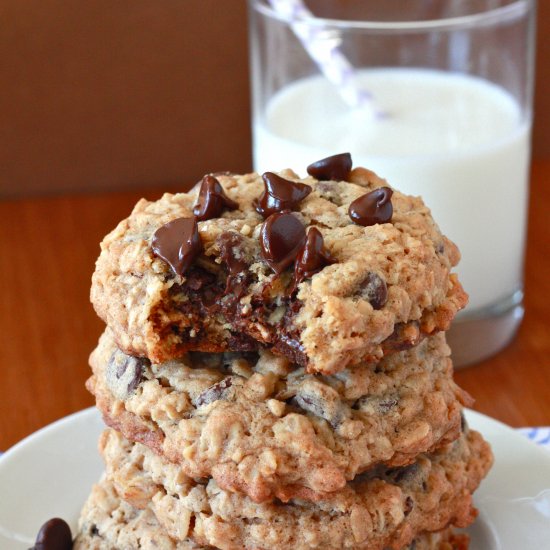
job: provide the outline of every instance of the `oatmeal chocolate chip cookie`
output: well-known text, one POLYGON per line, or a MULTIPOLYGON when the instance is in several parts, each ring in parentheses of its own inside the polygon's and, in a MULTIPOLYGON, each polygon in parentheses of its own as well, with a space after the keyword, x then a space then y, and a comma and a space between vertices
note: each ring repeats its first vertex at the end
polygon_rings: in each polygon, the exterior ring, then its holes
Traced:
POLYGON ((435 453, 420 455, 415 463, 401 468, 377 468, 359 477, 326 500, 313 503, 295 499, 285 504, 278 502, 257 504, 243 495, 222 490, 213 479, 194 479, 183 476, 180 469, 157 455, 144 445, 130 443, 114 430, 107 430, 100 440, 100 450, 106 463, 107 475, 122 498, 136 508, 151 508, 161 525, 170 536, 178 540, 190 539, 222 549, 267 549, 271 550, 304 549, 400 549, 410 544, 418 534, 427 531, 439 531, 451 525, 462 527, 469 525, 477 514, 470 497, 488 470, 492 460, 490 449, 478 433, 470 431, 435 453))
POLYGON ((354 366, 331 376, 312 375, 265 350, 258 353, 191 353, 159 365, 127 355, 117 348, 111 333, 107 329, 90 359, 94 375, 88 384, 107 423, 123 432, 128 439, 146 444, 181 468, 189 477, 213 477, 223 489, 246 493, 251 499, 260 502, 275 498, 285 501, 294 496, 314 501, 342 488, 348 480, 378 463, 399 467, 412 462, 419 453, 429 451, 457 438, 461 430, 461 404, 471 404, 471 398, 453 382, 449 351, 443 334, 429 337, 415 348, 386 357, 380 363, 354 366))
POLYGON ((78 533, 74 543, 73 550, 206 550, 211 547, 199 545, 189 540, 180 541, 168 535, 160 525, 150 508, 136 509, 120 499, 112 483, 105 478, 92 488, 92 492, 84 506, 79 521, 78 533))
MULTIPOLYGON (((210 546, 201 546, 191 541, 178 541, 169 535, 160 525, 150 507, 140 509, 134 508, 120 498, 111 481, 104 478, 94 488, 82 512, 79 524, 79 532, 74 544, 74 550, 206 550, 215 548, 210 546)), ((457 535, 449 528, 439 532, 431 533, 423 533, 417 536, 405 550, 467 550, 467 536, 457 535)))
POLYGON ((331 374, 363 361, 377 362, 384 355, 416 345, 423 337, 448 328, 453 317, 468 300, 452 269, 460 259, 456 246, 441 234, 422 200, 390 189, 385 181, 366 169, 357 168, 348 173, 346 181, 320 181, 311 176, 300 180, 290 169, 276 174, 216 175, 217 184, 210 177, 189 193, 167 194, 155 202, 140 200, 131 214, 103 239, 90 294, 97 312, 111 328, 121 349, 132 355, 147 357, 155 363, 177 358, 187 351, 252 351, 264 346, 313 372, 331 374))

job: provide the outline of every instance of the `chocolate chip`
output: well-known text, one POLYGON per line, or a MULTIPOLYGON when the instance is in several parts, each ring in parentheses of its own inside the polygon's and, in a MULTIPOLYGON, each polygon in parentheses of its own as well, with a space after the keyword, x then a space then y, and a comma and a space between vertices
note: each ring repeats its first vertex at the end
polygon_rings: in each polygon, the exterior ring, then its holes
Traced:
POLYGON ((272 349, 276 354, 285 356, 290 361, 302 367, 307 367, 308 358, 303 345, 300 340, 299 336, 294 335, 299 331, 295 330, 282 334, 277 334, 276 338, 276 342, 272 349))
POLYGON ((294 209, 298 204, 302 200, 310 194, 312 190, 311 186, 298 182, 290 181, 270 172, 266 172, 262 176, 265 188, 263 193, 259 199, 255 202, 255 207, 258 213, 265 218, 276 212, 294 209))
POLYGON ((129 356, 117 349, 111 356, 106 369, 106 378, 107 384, 112 392, 118 399, 123 400, 127 399, 132 394, 133 394, 143 379, 144 370, 150 363, 148 359, 144 358, 129 356))
POLYGON ((127 392, 130 394, 134 392, 142 381, 142 377, 144 368, 146 363, 146 360, 142 358, 130 357, 125 370, 126 377, 130 379, 127 386, 127 392), (129 377, 127 373, 130 373, 129 377))
POLYGON ((230 332, 227 339, 227 348, 230 349, 246 352, 252 352, 256 351, 259 347, 258 341, 241 331, 235 331, 230 332))
POLYGON ((301 385, 292 401, 293 404, 308 412, 329 422, 334 429, 351 414, 348 406, 343 404, 338 394, 334 389, 318 380, 311 379, 301 385))
POLYGON ((282 273, 288 266, 294 262, 306 239, 305 227, 297 217, 287 212, 275 213, 268 217, 262 226, 260 234, 260 241, 263 257, 273 271, 277 274, 282 273))
POLYGON ((324 267, 337 262, 324 247, 323 236, 317 228, 313 227, 308 231, 305 243, 299 252, 296 259, 294 277, 294 281, 292 287, 292 291, 306 278, 310 278, 324 267))
POLYGON ((395 468, 390 469, 386 471, 386 476, 393 480, 396 483, 400 483, 405 481, 409 481, 415 476, 419 469, 418 463, 413 463, 406 466, 395 468))
POLYGON ((225 231, 217 238, 216 243, 219 249, 219 256, 226 265, 230 274, 234 275, 246 270, 249 266, 244 257, 244 237, 240 234, 235 232, 225 231))
POLYGON ((248 263, 245 256, 245 239, 241 234, 230 231, 225 231, 216 239, 216 243, 219 249, 219 257, 225 264, 229 272, 226 283, 225 292, 226 297, 230 295, 232 300, 240 300, 248 287, 250 276, 248 269, 248 263))
POLYGON ((387 223, 391 220, 393 213, 393 207, 391 201, 393 190, 388 187, 381 187, 363 195, 350 204, 348 212, 352 221, 359 225, 365 226, 369 226, 377 224, 387 223))
POLYGON ((414 507, 414 502, 412 498, 413 497, 407 496, 405 500, 404 507, 404 513, 405 517, 408 516, 414 507))
POLYGON ((422 335, 420 331, 420 326, 418 321, 410 321, 406 323, 398 323, 394 325, 394 331, 382 344, 385 353, 399 351, 404 351, 410 349, 418 344, 422 339, 422 335))
POLYGON ((206 405, 223 398, 227 391, 232 385, 232 380, 230 376, 213 385, 206 389, 202 392, 195 398, 194 403, 196 407, 200 407, 206 405))
POLYGON ((38 533, 33 550, 71 550, 73 546, 71 530, 68 524, 63 519, 57 518, 53 518, 43 524, 38 533))
POLYGON ((343 153, 324 158, 313 163, 308 166, 307 169, 308 174, 319 180, 330 180, 339 181, 346 180, 352 167, 352 161, 350 153, 343 153))
POLYGON ((299 393, 291 401, 291 403, 296 405, 300 408, 313 414, 313 415, 324 419, 332 425, 335 429, 342 420, 342 415, 333 413, 336 411, 331 411, 323 405, 323 402, 315 396, 310 394, 303 394, 299 393))
POLYGON ((152 245, 153 253, 168 263, 175 274, 182 276, 191 265, 196 257, 202 252, 203 248, 198 231, 198 226, 196 218, 192 217, 190 218, 182 217, 169 222, 161 227, 153 234, 152 245))
POLYGON ((465 433, 468 431, 468 425, 463 411, 461 411, 461 431, 465 433))
POLYGON ((376 310, 381 309, 387 301, 387 286, 384 280, 377 274, 373 272, 368 272, 367 275, 360 286, 360 293, 371 305, 376 310))
POLYGON ((212 175, 205 175, 202 180, 197 202, 193 210, 197 220, 202 221, 214 218, 220 217, 224 209, 233 210, 238 209, 238 204, 226 195, 219 181, 212 175))

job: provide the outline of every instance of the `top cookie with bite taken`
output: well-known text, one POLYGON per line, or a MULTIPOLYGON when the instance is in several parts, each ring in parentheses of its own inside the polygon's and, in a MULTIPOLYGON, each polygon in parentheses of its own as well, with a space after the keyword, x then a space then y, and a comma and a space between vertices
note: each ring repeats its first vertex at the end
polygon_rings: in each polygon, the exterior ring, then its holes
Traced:
POLYGON ((146 357, 156 363, 180 356, 186 351, 248 351, 266 347, 312 372, 331 374, 362 361, 377 361, 385 355, 417 345, 424 336, 448 329, 452 319, 468 300, 452 268, 460 261, 457 247, 441 233, 421 198, 401 194, 367 168, 352 168, 349 154, 339 154, 308 166, 309 177, 300 178, 291 169, 276 173, 238 175, 226 173, 208 175, 188 193, 166 194, 157 201, 140 200, 129 217, 104 238, 93 276, 91 298, 98 314, 110 327, 120 348, 129 354, 146 357))

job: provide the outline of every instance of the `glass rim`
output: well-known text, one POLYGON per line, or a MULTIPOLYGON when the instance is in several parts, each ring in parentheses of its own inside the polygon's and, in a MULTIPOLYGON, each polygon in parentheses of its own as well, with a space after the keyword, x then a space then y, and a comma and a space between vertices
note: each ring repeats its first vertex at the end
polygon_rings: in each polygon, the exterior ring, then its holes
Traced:
POLYGON ((278 12, 269 5, 268 0, 249 0, 250 8, 264 15, 288 24, 293 23, 308 25, 316 27, 356 30, 385 31, 391 32, 408 31, 430 31, 490 25, 514 20, 530 12, 537 0, 515 0, 506 5, 481 11, 466 15, 431 20, 427 19, 408 21, 384 21, 366 20, 362 21, 316 17, 304 17, 294 20, 278 12))

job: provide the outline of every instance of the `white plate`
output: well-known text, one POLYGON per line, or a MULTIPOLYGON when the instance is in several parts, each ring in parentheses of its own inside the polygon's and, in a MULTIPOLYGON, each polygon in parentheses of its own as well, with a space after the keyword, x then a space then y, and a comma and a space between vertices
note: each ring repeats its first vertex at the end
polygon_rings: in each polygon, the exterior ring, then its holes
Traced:
MULTIPOLYGON (((70 523, 74 531, 80 508, 87 497, 91 486, 100 476, 103 466, 96 450, 97 439, 104 426, 96 409, 90 408, 60 420, 33 434, 12 448, 0 458, 0 549, 5 550, 26 550, 33 545, 37 531, 43 522, 55 516, 62 517, 70 523)), ((478 519, 469 531, 472 536, 471 550, 537 550, 550 549, 550 453, 538 447, 504 424, 472 411, 467 411, 466 416, 471 427, 481 432, 492 445, 495 456, 495 465, 474 498, 480 511, 478 519)))

